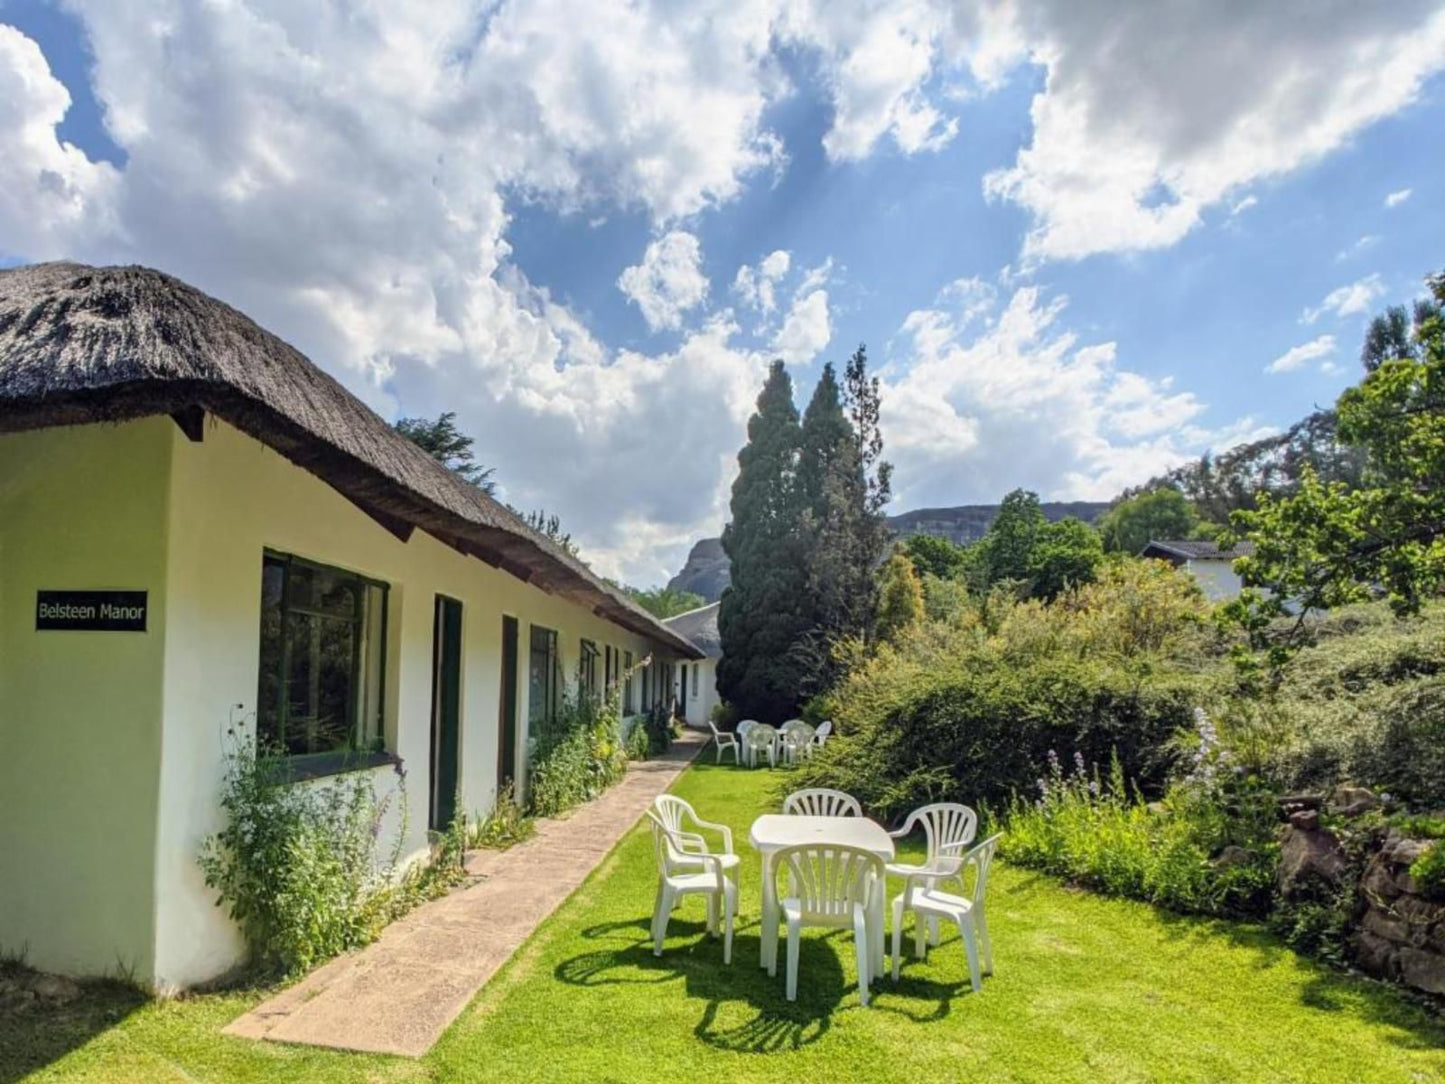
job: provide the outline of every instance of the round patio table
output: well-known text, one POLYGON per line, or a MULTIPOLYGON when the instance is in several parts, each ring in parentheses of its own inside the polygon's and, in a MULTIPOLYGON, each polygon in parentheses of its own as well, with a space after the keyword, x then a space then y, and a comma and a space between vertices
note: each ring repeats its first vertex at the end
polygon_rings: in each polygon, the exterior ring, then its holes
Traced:
MULTIPOLYGON (((755 819, 750 831, 749 842, 761 855, 763 898, 761 921, 761 967, 776 975, 779 910, 771 867, 773 854, 784 847, 805 844, 818 844, 856 847, 873 853, 885 863, 892 862, 895 856, 894 841, 880 825, 864 817, 845 817, 766 814, 755 819)), ((883 971, 883 905, 885 886, 879 883, 872 905, 869 926, 875 977, 883 971)))

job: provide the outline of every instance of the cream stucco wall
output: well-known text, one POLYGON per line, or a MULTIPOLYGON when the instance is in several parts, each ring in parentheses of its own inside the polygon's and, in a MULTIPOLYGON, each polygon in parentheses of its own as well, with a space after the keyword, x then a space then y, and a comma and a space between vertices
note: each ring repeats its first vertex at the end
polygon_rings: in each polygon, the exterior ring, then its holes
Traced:
MULTIPOLYGON (((109 874, 118 866, 135 886, 125 906, 128 943, 152 954, 138 973, 162 987, 183 987, 213 977, 238 961, 241 946, 230 923, 202 882, 195 860, 204 838, 222 824, 217 798, 232 724, 253 733, 259 659, 260 589, 263 550, 271 549, 356 571, 389 584, 385 721, 388 748, 406 762, 409 820, 404 851, 413 856, 425 852, 430 741, 433 604, 438 592, 463 602, 460 781, 464 809, 485 814, 494 800, 498 748, 503 614, 519 619, 518 711, 526 750, 527 646, 532 623, 557 630, 564 674, 574 674, 583 636, 642 658, 656 647, 645 638, 452 549, 419 530, 404 544, 318 479, 228 425, 210 418, 201 443, 191 443, 168 418, 0 438, 0 477, 11 477, 6 461, 31 461, 54 451, 79 477, 45 471, 29 486, 30 501, 1 494, 27 516, 0 536, 0 617, 5 635, 49 651, 46 676, 16 678, 27 666, 0 666, 0 728, 63 710, 76 732, 105 734, 89 771, 67 762, 68 742, 32 735, 26 792, 11 842, 0 833, 0 861, 27 875, 41 859, 41 843, 68 853, 79 839, 135 834, 127 854, 104 854, 105 893, 80 896, 54 878, 30 893, 34 904, 71 907, 76 921, 56 929, 56 943, 85 947, 36 961, 79 973, 103 969, 104 926, 96 933, 98 901, 114 894, 109 874), (76 585, 150 588, 152 631, 128 645, 121 634, 47 634, 101 636, 100 656, 81 660, 24 636, 35 586, 69 586, 55 579, 67 570, 83 577, 76 585), (91 771, 133 804, 92 826, 40 824, 51 778, 72 779, 81 791, 95 789, 91 771), (81 510, 58 495, 83 489, 89 471, 110 499, 109 511, 130 510, 116 525, 96 521, 93 540, 52 565, 54 542, 40 527, 48 518, 62 537, 81 510), (130 699, 115 700, 91 676, 123 665, 130 699), (146 729, 150 744, 120 743, 113 732, 146 729), (124 788, 109 777, 116 764, 127 765, 124 788), (19 599, 19 617, 5 600, 19 599)), ((398 785, 396 772, 378 768, 373 774, 380 793, 398 785)), ((29 912, 12 927, 22 933, 36 922, 29 912)), ((0 945, 7 939, 0 910, 0 945)))
POLYGON ((1242 580, 1232 567, 1232 561, 1224 560, 1190 560, 1185 563, 1186 568, 1195 579, 1206 598, 1212 602, 1224 601, 1236 598, 1242 589, 1242 580))
POLYGON ((710 658, 686 663, 684 667, 689 683, 687 693, 685 720, 688 726, 699 729, 706 729, 713 710, 719 700, 716 688, 716 661, 710 658), (692 674, 695 666, 697 671, 695 682, 692 674))
POLYGON ((162 678, 166 591, 166 521, 172 422, 166 421, 116 427, 93 426, 0 436, 0 771, 0 951, 23 954, 33 967, 64 972, 130 972, 143 982, 154 978, 154 881, 162 719, 162 678), (138 589, 150 592, 146 632, 36 631, 36 591, 53 589, 138 589))

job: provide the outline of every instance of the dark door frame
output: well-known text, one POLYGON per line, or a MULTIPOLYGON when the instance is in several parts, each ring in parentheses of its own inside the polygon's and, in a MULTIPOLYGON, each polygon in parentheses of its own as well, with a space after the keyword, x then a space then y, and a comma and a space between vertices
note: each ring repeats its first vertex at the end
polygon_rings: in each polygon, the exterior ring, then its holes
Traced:
POLYGON ((499 702, 497 785, 496 792, 499 800, 505 789, 510 789, 514 800, 518 799, 517 788, 517 757, 519 745, 518 689, 519 645, 519 622, 516 617, 503 614, 502 621, 501 676, 499 702))
POLYGON ((434 599, 433 677, 430 761, 430 790, 428 808, 428 827, 437 831, 445 830, 455 817, 459 776, 461 721, 462 602, 438 593, 434 599))

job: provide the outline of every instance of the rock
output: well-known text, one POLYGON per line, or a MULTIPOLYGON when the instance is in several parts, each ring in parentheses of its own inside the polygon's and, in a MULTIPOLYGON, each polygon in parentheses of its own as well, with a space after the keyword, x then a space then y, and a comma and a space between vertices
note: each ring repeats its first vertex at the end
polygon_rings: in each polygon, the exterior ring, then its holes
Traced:
POLYGON ((1432 841, 1402 838, 1389 847, 1386 853, 1391 860, 1398 865, 1408 866, 1412 864, 1427 850, 1432 846, 1432 841))
POLYGON ((1253 860, 1253 856, 1245 848, 1235 845, 1230 845, 1223 848, 1213 861, 1217 867, 1230 867, 1250 864, 1253 860))
POLYGON ((1309 809, 1295 811, 1290 814, 1289 821, 1292 826, 1302 831, 1310 832, 1319 829, 1320 818, 1318 810, 1309 809))
POLYGON ((1363 971, 1376 977, 1389 979, 1397 977, 1398 957, 1398 950, 1389 942, 1367 931, 1363 931, 1357 937, 1355 943, 1355 955, 1357 963, 1363 971))
POLYGON ((1434 994, 1445 994, 1445 955, 1413 948, 1402 948, 1399 953, 1400 976, 1402 981, 1415 988, 1434 994))
POLYGON ((81 987, 72 980, 58 975, 39 973, 32 978, 29 984, 30 989, 36 996, 53 1001, 66 1002, 74 1000, 82 994, 81 987))
POLYGON ((1297 886, 1311 879, 1319 879, 1334 887, 1339 884, 1348 868, 1348 862, 1339 841, 1328 830, 1308 830, 1292 824, 1285 828, 1281 838, 1281 847, 1277 877, 1277 885, 1282 895, 1289 897, 1297 886))
POLYGON ((1318 809, 1323 806, 1324 800, 1322 796, 1309 794, 1288 795, 1279 799, 1279 805, 1286 813, 1307 809, 1318 809))
POLYGON ((1400 895, 1401 890, 1388 862, 1377 855, 1371 859, 1361 885, 1367 899, 1384 903, 1388 903, 1400 895))
POLYGON ((1378 909, 1372 908, 1366 912, 1362 925, 1364 930, 1382 939, 1399 944, 1409 944, 1411 939, 1409 926, 1398 918, 1393 917, 1378 909))
POLYGON ((1331 805, 1334 810, 1344 816, 1356 816, 1378 807, 1380 803, 1374 792, 1366 788, 1345 785, 1336 789, 1332 798, 1331 805))

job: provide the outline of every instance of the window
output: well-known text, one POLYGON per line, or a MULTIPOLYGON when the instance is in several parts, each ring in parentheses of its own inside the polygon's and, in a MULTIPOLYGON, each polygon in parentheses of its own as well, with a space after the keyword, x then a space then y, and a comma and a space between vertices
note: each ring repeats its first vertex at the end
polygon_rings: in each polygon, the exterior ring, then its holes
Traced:
POLYGON ((644 711, 650 711, 652 704, 650 697, 651 693, 651 666, 643 667, 641 674, 641 706, 644 711))
POLYGON ((605 678, 604 689, 609 695, 616 681, 615 664, 615 651, 609 644, 604 647, 605 671, 605 678))
POLYGON ((691 668, 692 670, 692 694, 695 698, 699 692, 699 664, 693 663, 691 668))
POLYGON ((622 674, 623 690, 623 715, 631 715, 634 711, 633 690, 634 692, 633 657, 632 652, 625 652, 623 659, 623 670, 622 674))
POLYGON ((579 684, 582 691, 594 695, 598 693, 598 660, 599 652, 595 642, 582 638, 579 665, 579 684))
POLYGON ((529 701, 528 716, 529 722, 538 722, 552 718, 555 714, 557 704, 559 663, 558 656, 558 635, 556 631, 532 624, 530 632, 528 676, 529 686, 529 701))
POLYGON ((259 743, 264 747, 292 756, 357 751, 380 751, 384 745, 383 710, 387 586, 352 573, 271 552, 264 554, 261 597, 260 668, 257 720, 259 743))

